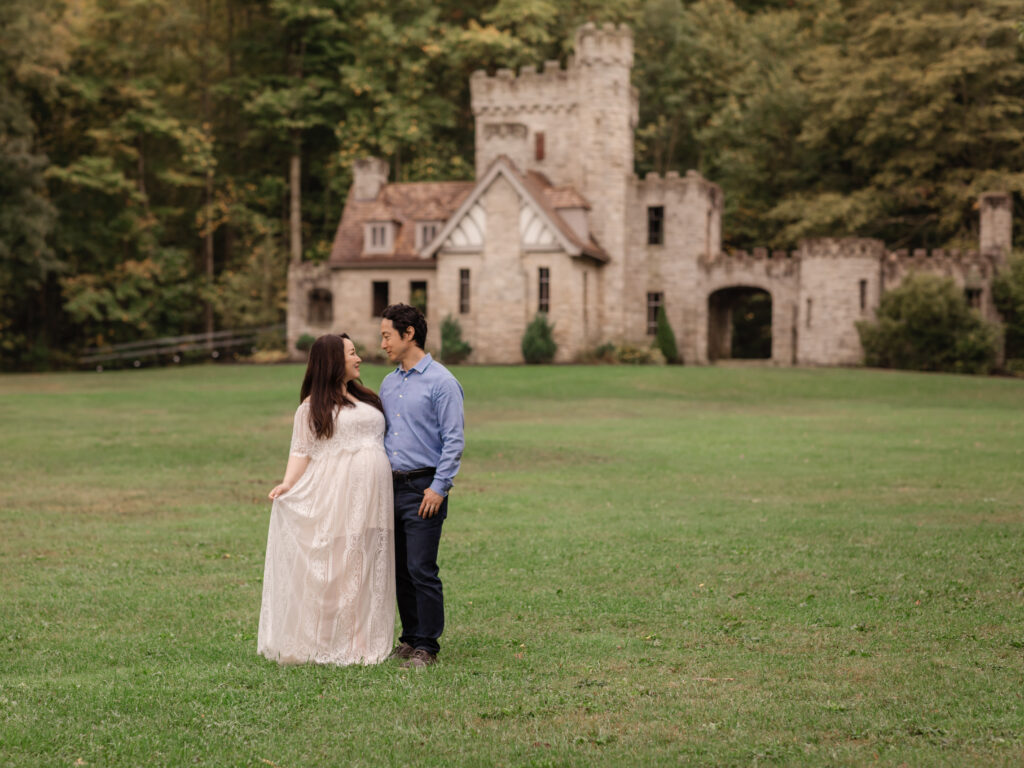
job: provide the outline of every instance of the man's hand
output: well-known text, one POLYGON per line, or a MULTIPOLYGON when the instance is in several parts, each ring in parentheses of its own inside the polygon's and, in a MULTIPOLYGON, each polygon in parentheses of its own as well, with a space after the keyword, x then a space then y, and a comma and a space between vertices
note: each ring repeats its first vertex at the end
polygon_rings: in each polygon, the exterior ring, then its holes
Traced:
POLYGON ((424 519, 434 517, 439 511, 441 506, 444 501, 444 497, 438 494, 428 487, 424 493, 424 497, 417 514, 424 519))
POLYGON ((269 499, 273 500, 291 489, 291 485, 285 484, 283 483, 276 486, 269 492, 268 497, 269 499))

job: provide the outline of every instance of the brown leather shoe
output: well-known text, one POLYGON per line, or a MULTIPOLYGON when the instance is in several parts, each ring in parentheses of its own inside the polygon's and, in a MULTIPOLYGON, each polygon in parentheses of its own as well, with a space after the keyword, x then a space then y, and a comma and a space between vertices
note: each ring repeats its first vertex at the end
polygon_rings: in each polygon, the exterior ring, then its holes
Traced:
POLYGON ((400 665, 401 669, 414 669, 424 668, 434 664, 438 661, 436 655, 430 653, 424 649, 415 649, 410 657, 400 665))
POLYGON ((402 642, 392 650, 387 659, 409 659, 413 654, 415 649, 409 643, 402 642))

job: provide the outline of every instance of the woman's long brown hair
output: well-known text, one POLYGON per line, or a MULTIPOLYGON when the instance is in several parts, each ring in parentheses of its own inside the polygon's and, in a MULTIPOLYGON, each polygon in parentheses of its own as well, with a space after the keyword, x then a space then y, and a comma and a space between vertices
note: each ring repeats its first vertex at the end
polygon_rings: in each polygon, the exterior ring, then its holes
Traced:
MULTIPOLYGON (((344 339, 352 340, 344 333, 339 335, 327 334, 318 338, 310 349, 307 368, 300 392, 300 403, 310 398, 310 425, 318 439, 328 439, 333 436, 335 408, 354 407, 354 403, 343 395, 345 364, 345 350, 344 339)), ((346 386, 348 394, 355 399, 373 406, 383 413, 383 408, 379 397, 357 379, 352 379, 346 386)))

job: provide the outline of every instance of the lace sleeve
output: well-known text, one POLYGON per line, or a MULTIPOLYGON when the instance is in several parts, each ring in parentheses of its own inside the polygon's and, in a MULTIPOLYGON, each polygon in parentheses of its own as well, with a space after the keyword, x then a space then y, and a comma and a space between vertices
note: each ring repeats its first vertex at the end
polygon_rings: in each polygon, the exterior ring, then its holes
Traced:
POLYGON ((290 455, 311 458, 316 437, 311 426, 309 416, 310 411, 308 403, 302 403, 296 411, 290 448, 290 455))

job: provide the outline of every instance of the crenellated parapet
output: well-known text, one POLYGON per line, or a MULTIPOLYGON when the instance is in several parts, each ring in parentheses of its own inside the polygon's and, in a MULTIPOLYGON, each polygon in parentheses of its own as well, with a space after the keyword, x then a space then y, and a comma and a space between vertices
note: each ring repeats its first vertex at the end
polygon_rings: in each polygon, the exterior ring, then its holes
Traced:
POLYGON ((797 253, 801 259, 818 258, 855 258, 860 259, 869 258, 881 260, 885 252, 885 246, 882 240, 871 238, 845 237, 847 238, 809 238, 799 241, 797 253))
POLYGON ((492 76, 481 70, 474 72, 470 79, 471 105, 473 113, 477 118, 501 117, 523 112, 527 113, 546 112, 570 112, 576 108, 577 103, 574 72, 562 69, 558 61, 546 61, 541 71, 524 66, 517 75, 512 69, 500 69, 492 76))
POLYGON ((751 278, 761 278, 770 281, 780 279, 789 280, 799 277, 800 257, 797 251, 773 250, 763 247, 756 247, 749 251, 745 250, 720 251, 709 255, 701 256, 698 260, 698 266, 703 274, 709 277, 719 274, 734 276, 747 274, 749 283, 751 278))
POLYGON ((631 67, 633 62, 633 32, 628 26, 606 23, 599 27, 592 22, 584 25, 577 30, 575 38, 575 49, 573 63, 579 66, 609 65, 614 66, 631 67))
POLYGON ((662 175, 652 171, 645 174, 642 179, 637 175, 633 174, 633 183, 638 192, 649 197, 652 193, 657 194, 684 193, 690 189, 699 191, 711 199, 716 206, 720 208, 724 200, 721 187, 705 178, 697 170, 689 169, 683 176, 677 171, 669 171, 662 175))
POLYGON ((892 287, 912 272, 928 272, 953 278, 958 284, 968 287, 979 287, 994 275, 1002 261, 1002 253, 998 250, 983 252, 976 250, 946 249, 897 249, 886 253, 881 264, 887 286, 892 287))

